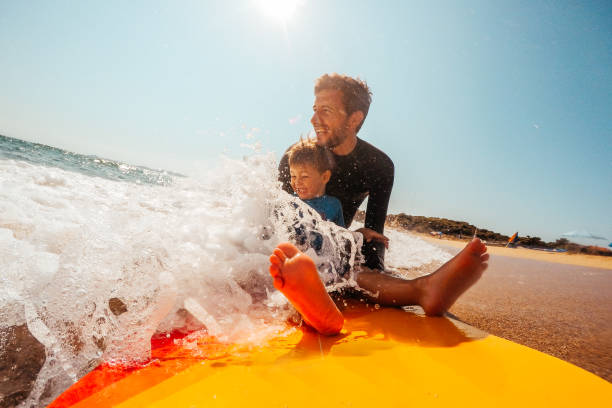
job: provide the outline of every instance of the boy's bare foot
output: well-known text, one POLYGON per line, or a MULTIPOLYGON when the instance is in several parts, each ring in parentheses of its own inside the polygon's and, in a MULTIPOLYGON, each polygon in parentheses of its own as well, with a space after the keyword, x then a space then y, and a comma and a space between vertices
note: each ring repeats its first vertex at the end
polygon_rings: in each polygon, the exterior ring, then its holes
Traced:
POLYGON ((342 328, 344 320, 342 315, 327 292, 320 278, 315 265, 311 258, 301 252, 292 243, 280 243, 270 257, 270 273, 274 280, 274 286, 283 293, 303 317, 306 322, 321 334, 332 335, 339 333, 342 328))
POLYGON ((452 306, 459 296, 462 294, 478 280, 489 264, 486 263, 490 256, 486 253, 486 247, 478 238, 474 238, 462 251, 432 274, 420 279, 422 293, 420 303, 427 315, 441 315, 452 306))

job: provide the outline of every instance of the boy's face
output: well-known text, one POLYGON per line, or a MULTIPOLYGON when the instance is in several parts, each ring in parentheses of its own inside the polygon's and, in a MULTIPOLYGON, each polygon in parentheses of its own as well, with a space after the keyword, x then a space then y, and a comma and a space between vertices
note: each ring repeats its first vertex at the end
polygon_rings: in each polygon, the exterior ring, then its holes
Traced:
POLYGON ((327 170, 321 173, 313 166, 309 164, 294 164, 290 166, 291 186, 295 193, 303 200, 315 198, 325 194, 325 187, 331 176, 331 172, 327 170))

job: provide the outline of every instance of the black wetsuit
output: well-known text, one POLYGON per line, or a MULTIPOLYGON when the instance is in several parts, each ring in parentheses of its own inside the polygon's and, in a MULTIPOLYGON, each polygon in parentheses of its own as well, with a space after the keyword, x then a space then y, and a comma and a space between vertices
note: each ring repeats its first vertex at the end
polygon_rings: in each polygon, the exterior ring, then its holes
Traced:
MULTIPOLYGON (((345 225, 349 227, 357 210, 366 197, 369 196, 366 213, 365 226, 383 234, 388 205, 394 180, 394 165, 390 158, 380 150, 357 137, 357 143, 352 152, 344 156, 334 155, 335 165, 331 178, 326 187, 326 194, 338 198, 342 204, 345 225)), ((384 244, 376 241, 372 241, 369 243, 365 243, 362 251, 365 258, 365 265, 373 269, 384 270, 384 244)), ((279 179, 283 184, 283 190, 292 193, 287 153, 286 152, 279 163, 279 179)))

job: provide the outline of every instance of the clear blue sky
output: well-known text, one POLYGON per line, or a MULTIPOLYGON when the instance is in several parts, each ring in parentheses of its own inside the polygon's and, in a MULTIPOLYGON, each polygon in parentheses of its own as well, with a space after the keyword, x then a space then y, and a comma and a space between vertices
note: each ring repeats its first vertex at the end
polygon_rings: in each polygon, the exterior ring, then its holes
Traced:
POLYGON ((309 131, 314 79, 325 72, 347 73, 367 80, 374 92, 373 103, 360 136, 388 153, 396 164, 396 179, 390 211, 458 219, 507 234, 536 235, 551 241, 570 230, 585 229, 612 240, 612 2, 508 1, 343 1, 303 0, 286 20, 271 17, 259 0, 211 1, 52 1, 32 2, 0 0, 0 134, 139 164, 183 170, 195 162, 211 162, 223 152, 238 156, 245 153, 240 143, 259 141, 265 150, 280 153, 302 133, 309 131))

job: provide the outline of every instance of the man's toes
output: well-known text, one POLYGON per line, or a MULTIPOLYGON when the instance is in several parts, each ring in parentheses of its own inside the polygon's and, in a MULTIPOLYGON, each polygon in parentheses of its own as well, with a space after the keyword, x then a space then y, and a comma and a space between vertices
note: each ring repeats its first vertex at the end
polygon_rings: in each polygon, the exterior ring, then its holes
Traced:
POLYGON ((489 259, 489 254, 487 253, 485 253, 480 256, 481 263, 482 262, 487 262, 489 259))
MULTIPOLYGON (((292 258, 299 253, 299 250, 292 244, 288 242, 280 243, 277 247, 277 249, 280 249, 288 258, 292 258)), ((275 251, 276 254, 276 249, 275 251)))
POLYGON ((482 253, 486 252, 486 250, 487 248, 485 243, 480 240, 481 239, 476 238, 477 242, 477 243, 474 247, 476 252, 482 253))
POLYGON ((483 245, 479 238, 475 238, 467 244, 465 248, 468 251, 472 253, 476 253, 481 252, 481 246, 483 245))

